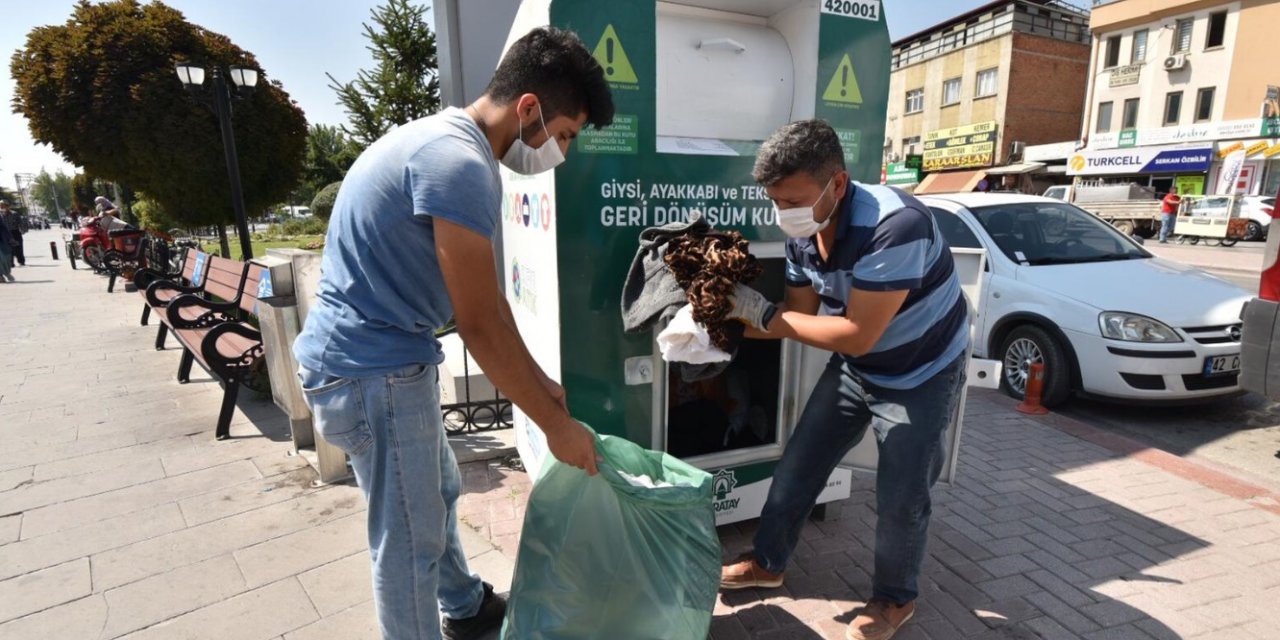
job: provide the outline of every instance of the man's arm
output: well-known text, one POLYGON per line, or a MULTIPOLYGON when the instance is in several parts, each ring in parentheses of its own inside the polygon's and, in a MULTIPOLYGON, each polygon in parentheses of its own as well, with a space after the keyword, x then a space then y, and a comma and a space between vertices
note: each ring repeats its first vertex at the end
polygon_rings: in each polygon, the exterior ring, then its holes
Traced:
POLYGON ((776 314, 769 326, 765 337, 791 339, 807 345, 856 357, 869 353, 882 336, 908 295, 908 290, 878 292, 853 289, 848 302, 848 310, 845 316, 818 316, 797 311, 785 310, 776 314))
POLYGON ((584 469, 590 474, 596 474, 594 440, 584 427, 571 418, 561 403, 540 381, 544 376, 533 360, 514 326, 497 286, 495 259, 490 241, 479 233, 441 218, 433 218, 438 260, 453 307, 460 336, 492 382, 539 426, 546 435, 551 452, 562 462, 584 469))

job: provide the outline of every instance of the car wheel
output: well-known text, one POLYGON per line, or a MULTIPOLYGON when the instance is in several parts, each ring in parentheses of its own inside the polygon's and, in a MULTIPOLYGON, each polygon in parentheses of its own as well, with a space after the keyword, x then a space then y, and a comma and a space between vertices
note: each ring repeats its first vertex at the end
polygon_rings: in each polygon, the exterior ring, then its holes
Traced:
POLYGON ((1133 222, 1125 219, 1120 221, 1116 221, 1113 225, 1118 231, 1124 235, 1128 236, 1133 234, 1135 228, 1133 222))
POLYGON ((1246 241, 1255 241, 1263 238, 1264 233, 1262 225, 1251 219, 1247 224, 1245 235, 1243 239, 1246 241))
POLYGON ((1042 393, 1042 404, 1048 407, 1056 406, 1066 400, 1070 392, 1071 370, 1063 346, 1045 330, 1035 325, 1023 325, 1016 328, 1005 337, 1000 350, 1004 364, 1000 387, 1011 397, 1020 400, 1024 397, 1031 364, 1043 363, 1045 367, 1045 377, 1042 393))

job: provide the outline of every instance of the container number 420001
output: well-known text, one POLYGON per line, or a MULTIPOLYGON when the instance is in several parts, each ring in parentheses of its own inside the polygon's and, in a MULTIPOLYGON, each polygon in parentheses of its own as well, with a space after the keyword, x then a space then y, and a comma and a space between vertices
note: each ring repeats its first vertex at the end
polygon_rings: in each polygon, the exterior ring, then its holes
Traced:
POLYGON ((822 12, 826 13, 867 20, 878 21, 880 17, 880 0, 822 0, 822 12))

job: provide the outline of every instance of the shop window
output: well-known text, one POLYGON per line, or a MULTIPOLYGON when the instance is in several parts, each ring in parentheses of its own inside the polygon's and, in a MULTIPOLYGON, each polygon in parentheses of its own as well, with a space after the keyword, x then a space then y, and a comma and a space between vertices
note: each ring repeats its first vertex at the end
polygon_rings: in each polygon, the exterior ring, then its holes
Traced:
POLYGON ((1112 68, 1119 65, 1120 58, 1121 36, 1118 35, 1109 37, 1106 41, 1105 62, 1105 68, 1112 68))
POLYGON ((1177 21, 1175 33, 1173 53, 1185 53, 1190 52, 1193 32, 1194 22, 1194 18, 1185 18, 1177 21))
POLYGON ((1178 124, 1180 120, 1180 113, 1183 93, 1180 91, 1167 93, 1163 123, 1166 126, 1172 126, 1178 124))
POLYGON ((1113 102, 1108 102, 1099 103, 1096 132, 1099 133, 1105 133, 1110 132, 1113 115, 1113 102))
POLYGON ((924 93, 923 89, 907 90, 906 99, 905 113, 909 114, 916 113, 923 111, 923 105, 924 93))
POLYGON ((1209 26, 1206 41, 1205 48, 1210 49, 1224 46, 1227 14, 1227 12, 1216 12, 1209 15, 1209 26))
POLYGON ((1147 46, 1149 31, 1145 29, 1141 30, 1135 31, 1133 35, 1132 51, 1131 56, 1131 64, 1138 64, 1146 61, 1147 50, 1147 46))
POLYGON ((1198 91, 1195 116, 1195 122, 1201 122, 1211 120, 1213 112, 1213 104, 1215 91, 1214 87, 1202 88, 1198 91))
POLYGON ((998 69, 993 68, 978 72, 976 82, 976 92, 975 96, 979 98, 992 96, 996 95, 998 88, 998 69))
POLYGON ((961 78, 954 78, 944 81, 943 87, 943 107, 960 103, 961 93, 961 78))
POLYGON ((1133 129, 1137 127, 1139 108, 1139 99, 1129 99, 1124 102, 1124 108, 1122 124, 1122 129, 1133 129))

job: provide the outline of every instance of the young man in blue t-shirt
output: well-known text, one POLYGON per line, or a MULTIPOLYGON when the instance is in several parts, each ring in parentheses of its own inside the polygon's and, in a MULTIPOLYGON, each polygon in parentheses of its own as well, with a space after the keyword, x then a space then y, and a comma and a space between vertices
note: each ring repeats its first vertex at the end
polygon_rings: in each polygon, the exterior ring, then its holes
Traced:
POLYGON ((930 508, 930 489, 939 477, 945 454, 944 434, 952 419, 964 382, 970 318, 950 253, 927 206, 895 188, 851 182, 837 134, 827 123, 814 120, 791 123, 776 131, 761 147, 753 173, 776 205, 779 225, 788 236, 785 301, 776 307, 752 289, 739 285, 732 315, 748 325, 748 338, 788 339, 835 352, 809 399, 775 473, 751 553, 722 569, 722 589, 781 586, 785 569, 807 517, 835 467, 871 426, 878 442, 877 515, 873 596, 847 629, 848 640, 887 640, 912 616, 918 594, 917 580, 925 549, 930 508))
POLYGON ((564 391, 534 361, 515 327, 511 311, 498 286, 493 239, 499 228, 502 188, 497 163, 523 174, 541 173, 562 162, 570 144, 584 125, 607 126, 615 109, 601 68, 573 32, 540 27, 514 43, 499 65, 485 94, 465 109, 452 108, 395 129, 369 147, 350 168, 337 197, 328 232, 317 298, 294 348, 306 397, 320 435, 349 454, 358 483, 368 502, 368 529, 375 603, 384 640, 479 638, 501 624, 506 603, 469 571, 457 531, 455 504, 461 489, 461 477, 442 425, 436 370, 444 357, 434 332, 454 317, 462 338, 491 381, 545 432, 550 451, 561 461, 595 474, 594 437, 567 413, 564 391))

